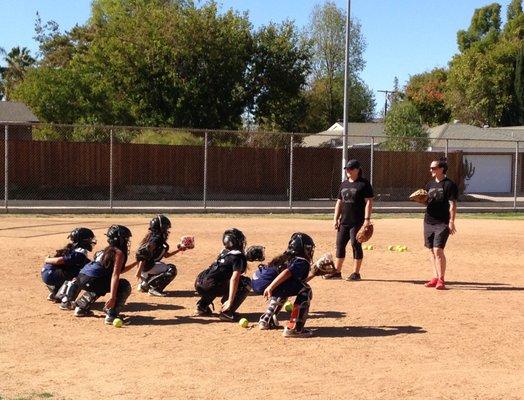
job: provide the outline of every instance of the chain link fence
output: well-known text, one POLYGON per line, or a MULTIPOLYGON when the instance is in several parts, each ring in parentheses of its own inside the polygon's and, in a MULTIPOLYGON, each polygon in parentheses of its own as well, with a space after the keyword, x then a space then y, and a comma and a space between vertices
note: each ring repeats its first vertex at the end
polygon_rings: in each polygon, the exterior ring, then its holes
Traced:
MULTIPOLYGON (((187 212, 215 211, 220 212, 331 212, 344 174, 342 163, 342 138, 340 132, 316 134, 253 132, 162 128, 115 127, 82 125, 17 124, 0 122, 4 134, 0 162, 4 185, 4 211, 86 211, 121 212, 159 210, 187 212)), ((447 155, 449 167, 448 176, 459 185, 461 210, 495 211, 524 209, 524 180, 523 165, 524 143, 516 140, 476 140, 461 138, 432 140, 379 136, 354 136, 350 133, 348 140, 348 159, 358 159, 362 165, 364 177, 371 181, 375 191, 375 209, 379 211, 422 211, 423 207, 407 200, 410 193, 425 186, 430 179, 429 168, 430 162, 447 155)))

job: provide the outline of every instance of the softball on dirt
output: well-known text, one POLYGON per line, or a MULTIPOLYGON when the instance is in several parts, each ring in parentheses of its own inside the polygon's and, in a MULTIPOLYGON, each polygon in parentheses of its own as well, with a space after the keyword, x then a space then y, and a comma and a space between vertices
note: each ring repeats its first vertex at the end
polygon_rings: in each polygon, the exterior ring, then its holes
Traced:
POLYGON ((115 318, 113 321, 113 326, 117 328, 121 328, 123 326, 123 322, 122 319, 119 318, 115 318))
POLYGON ((367 250, 373 250, 374 249, 373 245, 368 245, 367 248, 367 250))
POLYGON ((368 250, 368 245, 362 245, 362 249, 364 250, 368 250))
POLYGON ((245 318, 241 318, 239 321, 239 325, 243 328, 247 328, 249 324, 249 321, 245 318))
POLYGON ((287 312, 291 312, 293 308, 293 303, 292 303, 289 301, 287 301, 284 306, 285 311, 287 312))
POLYGON ((395 247, 396 246, 390 245, 388 246, 388 250, 393 251, 394 251, 395 247))

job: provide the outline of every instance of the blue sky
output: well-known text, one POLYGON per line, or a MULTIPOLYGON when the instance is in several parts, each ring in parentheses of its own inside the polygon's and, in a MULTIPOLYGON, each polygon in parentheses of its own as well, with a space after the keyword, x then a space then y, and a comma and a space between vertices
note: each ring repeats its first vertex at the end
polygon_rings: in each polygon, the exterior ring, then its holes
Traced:
MULTIPOLYGON (((456 33, 459 29, 466 29, 469 25, 473 11, 494 1, 487 0, 351 0, 351 16, 361 21, 363 34, 367 43, 367 48, 364 56, 367 64, 361 76, 367 85, 374 91, 377 102, 377 112, 381 109, 384 98, 377 90, 392 88, 394 77, 398 77, 402 86, 411 75, 426 71, 438 66, 446 66, 451 57, 457 52, 456 33)), ((52 19, 59 23, 62 30, 67 30, 76 24, 83 24, 90 15, 90 0, 0 0, 0 9, 3 16, 0 23, 0 46, 7 50, 18 45, 28 47, 34 55, 38 47, 33 39, 36 12, 39 11, 43 21, 52 19)), ((287 19, 294 20, 299 27, 306 26, 314 6, 323 0, 218 0, 224 9, 232 8, 239 11, 248 11, 251 21, 255 27, 266 24, 272 21, 278 22, 287 19)), ((502 7, 502 16, 504 21, 509 0, 498 0, 502 7)), ((340 8, 346 9, 347 0, 334 0, 340 8)))

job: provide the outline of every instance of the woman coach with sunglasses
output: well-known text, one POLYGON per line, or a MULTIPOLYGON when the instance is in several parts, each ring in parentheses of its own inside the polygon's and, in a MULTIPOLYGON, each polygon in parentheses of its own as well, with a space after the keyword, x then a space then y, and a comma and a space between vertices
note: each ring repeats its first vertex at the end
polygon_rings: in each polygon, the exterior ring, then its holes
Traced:
POLYGON ((373 190, 371 184, 367 180, 362 177, 362 170, 359 161, 353 159, 348 162, 345 167, 347 179, 341 183, 334 214, 334 227, 337 231, 336 248, 336 264, 337 272, 324 276, 325 279, 340 279, 342 266, 345 259, 347 242, 351 241, 354 263, 354 272, 345 279, 352 281, 357 281, 361 279, 360 273, 360 269, 363 257, 362 245, 356 239, 356 235, 360 228, 365 224, 369 224, 373 205, 373 190))
POLYGON ((426 187, 428 194, 428 200, 424 220, 424 231, 425 245, 431 252, 431 259, 435 274, 433 278, 424 285, 427 287, 434 287, 441 290, 445 289, 445 282, 444 277, 446 269, 446 258, 444 252, 445 245, 450 234, 453 235, 456 231, 454 222, 456 214, 456 203, 458 195, 458 186, 446 176, 448 166, 445 158, 441 158, 440 160, 432 162, 430 166, 430 172, 434 180, 429 182, 426 187))

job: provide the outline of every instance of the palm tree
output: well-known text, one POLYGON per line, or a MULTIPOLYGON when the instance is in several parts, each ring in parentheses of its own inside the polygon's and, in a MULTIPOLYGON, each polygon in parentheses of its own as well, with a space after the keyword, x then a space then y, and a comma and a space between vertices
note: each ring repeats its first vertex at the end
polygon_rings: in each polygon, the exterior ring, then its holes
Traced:
POLYGON ((20 48, 18 45, 17 47, 12 48, 10 52, 6 54, 5 49, 0 49, 0 54, 5 55, 4 59, 7 65, 1 69, 3 91, 6 99, 9 99, 9 94, 11 91, 23 78, 27 69, 37 61, 30 55, 30 51, 25 47, 20 48))

